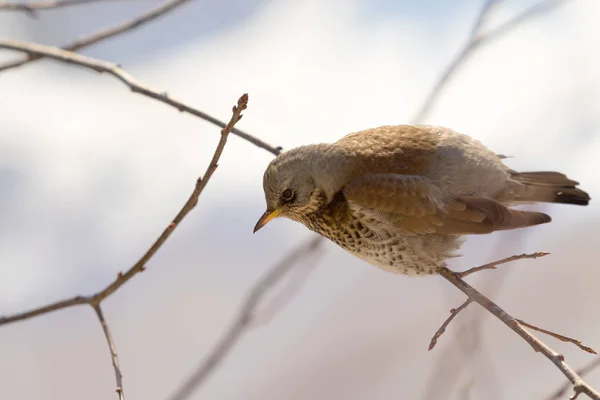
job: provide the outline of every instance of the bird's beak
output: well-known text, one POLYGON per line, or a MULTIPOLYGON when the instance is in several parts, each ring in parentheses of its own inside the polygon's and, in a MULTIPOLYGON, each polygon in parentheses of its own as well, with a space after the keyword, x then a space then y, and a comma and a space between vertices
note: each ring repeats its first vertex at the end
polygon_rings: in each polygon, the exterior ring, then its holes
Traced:
POLYGON ((260 218, 254 228, 253 233, 255 233, 261 228, 274 218, 278 216, 280 214, 280 210, 275 210, 273 211, 267 210, 260 218))

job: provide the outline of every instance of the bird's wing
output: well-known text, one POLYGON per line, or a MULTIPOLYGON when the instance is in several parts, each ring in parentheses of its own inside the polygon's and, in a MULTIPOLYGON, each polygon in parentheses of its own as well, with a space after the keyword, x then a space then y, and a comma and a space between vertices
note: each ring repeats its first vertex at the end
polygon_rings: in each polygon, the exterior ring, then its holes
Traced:
POLYGON ((394 174, 369 174, 352 180, 341 190, 348 201, 379 215, 387 222, 409 234, 421 234, 434 233, 451 235, 488 233, 498 230, 512 229, 535 225, 550 221, 550 216, 540 213, 514 210, 492 199, 473 196, 464 196, 447 199, 438 187, 425 177, 394 174))

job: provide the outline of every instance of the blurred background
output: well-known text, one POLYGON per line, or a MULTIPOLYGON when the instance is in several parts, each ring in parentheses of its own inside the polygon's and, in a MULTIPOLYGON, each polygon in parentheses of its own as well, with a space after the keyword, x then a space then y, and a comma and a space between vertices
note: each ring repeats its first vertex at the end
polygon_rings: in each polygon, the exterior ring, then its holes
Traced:
MULTIPOLYGON (((57 300, 98 291, 133 264, 163 230, 190 194, 197 177, 204 172, 219 138, 219 127, 131 92, 115 79, 73 66, 44 60, 0 73, 0 315, 7 315, 57 300)), ((86 55, 115 62, 143 82, 223 120, 229 120, 232 106, 243 92, 250 93, 249 107, 238 127, 284 149, 319 141, 334 141, 348 133, 381 125, 409 123, 445 68, 465 43, 483 1, 399 0, 192 0, 154 22, 81 51, 86 55)), ((505 162, 515 170, 557 170, 580 182, 593 199, 588 207, 556 205, 544 207, 554 222, 522 231, 469 238, 453 268, 464 269, 518 253, 548 250, 553 255, 537 260, 524 260, 473 276, 469 281, 516 317, 600 347, 598 240, 600 143, 600 3, 594 0, 572 0, 522 23, 471 55, 446 85, 424 121, 471 135, 498 153, 514 156, 505 162)), ((565 381, 564 375, 505 326, 475 306, 460 314, 432 352, 426 351, 433 332, 465 297, 440 277, 410 278, 384 273, 327 242, 324 253, 302 287, 280 311, 254 325, 191 399, 545 399, 565 381)), ((279 219, 253 236, 251 230, 264 209, 261 175, 273 155, 231 135, 217 171, 194 210, 140 274, 102 304, 118 349, 127 399, 166 399, 204 358, 229 327, 251 285, 290 250, 313 235, 299 224, 279 219)), ((0 327, 0 399, 105 399, 114 396, 114 372, 98 320, 89 307, 76 307, 0 327)), ((0 11, 0 36, 57 46, 133 17, 162 3, 154 0, 122 0, 40 11, 36 20, 23 13, 0 11)), ((484 32, 513 19, 536 1, 499 1, 485 23, 484 32)), ((593 358, 571 345, 540 335, 576 369, 593 358)), ((0 62, 18 58, 22 54, 1 49, 0 62)), ((585 380, 600 389, 600 372, 593 372, 585 380)), ((295 275, 313 266, 298 265, 295 275)))

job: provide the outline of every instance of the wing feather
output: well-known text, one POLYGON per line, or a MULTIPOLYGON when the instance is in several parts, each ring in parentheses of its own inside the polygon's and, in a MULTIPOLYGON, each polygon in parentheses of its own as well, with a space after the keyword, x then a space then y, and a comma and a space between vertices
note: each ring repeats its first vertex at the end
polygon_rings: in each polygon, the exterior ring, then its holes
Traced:
POLYGON ((492 199, 474 196, 467 196, 448 198, 430 179, 420 176, 393 174, 368 174, 350 181, 342 190, 344 196, 349 201, 380 216, 387 222, 408 234, 425 234, 434 233, 451 235, 470 234, 484 234, 499 230, 515 229, 550 222, 550 217, 544 213, 514 210, 492 199))

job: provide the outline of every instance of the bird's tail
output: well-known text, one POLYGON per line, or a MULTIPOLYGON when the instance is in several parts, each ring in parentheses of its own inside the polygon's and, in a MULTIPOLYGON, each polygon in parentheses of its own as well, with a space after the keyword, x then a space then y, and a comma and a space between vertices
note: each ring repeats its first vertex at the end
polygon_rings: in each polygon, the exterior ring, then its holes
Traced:
POLYGON ((512 180, 517 182, 525 186, 527 190, 513 199, 516 202, 523 203, 540 202, 570 204, 581 205, 588 205, 591 198, 586 192, 576 187, 579 183, 558 172, 541 171, 539 172, 525 172, 521 173, 514 171, 510 171, 512 180))

